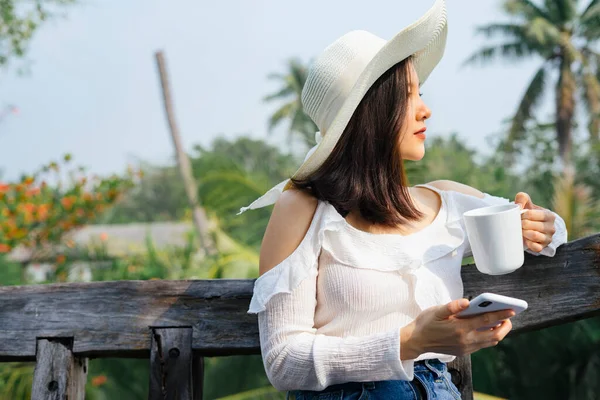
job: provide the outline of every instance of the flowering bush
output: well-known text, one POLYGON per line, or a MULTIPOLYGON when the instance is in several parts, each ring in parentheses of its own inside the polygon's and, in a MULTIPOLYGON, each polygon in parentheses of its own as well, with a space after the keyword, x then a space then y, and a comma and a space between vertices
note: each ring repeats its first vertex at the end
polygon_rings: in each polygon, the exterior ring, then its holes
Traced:
POLYGON ((66 233, 74 229, 93 222, 106 208, 114 204, 127 189, 132 186, 135 175, 131 169, 125 177, 112 176, 107 178, 88 177, 83 168, 75 168, 64 170, 64 166, 70 163, 72 157, 68 154, 63 157, 61 164, 54 162, 47 164, 32 176, 24 176, 16 183, 0 183, 0 253, 6 253, 20 245, 29 248, 42 247, 46 245, 60 243, 66 233))

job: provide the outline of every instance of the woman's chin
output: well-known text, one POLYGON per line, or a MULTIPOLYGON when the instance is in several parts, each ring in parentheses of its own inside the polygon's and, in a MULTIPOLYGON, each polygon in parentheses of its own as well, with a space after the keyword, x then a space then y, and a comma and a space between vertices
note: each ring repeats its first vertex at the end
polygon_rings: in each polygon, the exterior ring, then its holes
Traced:
POLYGON ((403 154, 403 158, 404 160, 413 161, 419 161, 423 159, 425 155, 425 151, 424 150, 422 151, 418 151, 412 152, 408 154, 403 154))

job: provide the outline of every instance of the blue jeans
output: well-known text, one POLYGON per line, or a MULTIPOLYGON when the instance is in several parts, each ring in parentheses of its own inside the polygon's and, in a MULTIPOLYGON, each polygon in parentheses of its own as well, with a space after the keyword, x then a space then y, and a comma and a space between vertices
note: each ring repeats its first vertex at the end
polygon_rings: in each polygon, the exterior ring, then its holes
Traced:
POLYGON ((354 382, 329 386, 324 391, 307 391, 303 390, 288 392, 287 399, 292 400, 393 400, 461 400, 460 393, 451 380, 446 364, 436 359, 414 362, 414 379, 410 381, 393 380, 389 381, 363 382, 354 382))

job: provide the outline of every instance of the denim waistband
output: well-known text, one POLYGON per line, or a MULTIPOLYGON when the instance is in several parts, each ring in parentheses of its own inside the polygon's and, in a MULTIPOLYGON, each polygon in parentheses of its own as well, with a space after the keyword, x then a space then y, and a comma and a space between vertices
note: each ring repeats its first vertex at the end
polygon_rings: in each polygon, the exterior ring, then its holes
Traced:
MULTIPOLYGON (((428 359, 414 362, 414 372, 426 371, 428 370, 436 374, 437 378, 441 377, 447 369, 446 364, 438 359, 428 359)), ((329 386, 319 393, 333 392, 341 389, 353 391, 358 391, 364 389, 371 390, 375 389, 376 382, 372 381, 367 382, 351 382, 333 385, 329 386)))

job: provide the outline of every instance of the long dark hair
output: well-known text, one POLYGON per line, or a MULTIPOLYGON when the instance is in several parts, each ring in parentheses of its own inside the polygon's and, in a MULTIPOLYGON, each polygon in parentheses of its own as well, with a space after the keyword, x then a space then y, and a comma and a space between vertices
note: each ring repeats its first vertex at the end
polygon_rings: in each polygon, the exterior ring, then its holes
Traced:
POLYGON ((413 61, 409 58, 395 65, 380 77, 368 91, 355 111, 334 149, 325 162, 314 172, 304 179, 292 179, 293 187, 307 192, 319 199, 329 201, 344 218, 352 210, 358 210, 363 218, 373 223, 394 227, 419 219, 424 215, 413 205, 408 189, 408 183, 400 151, 400 142, 408 107, 410 80, 409 65, 413 61))

